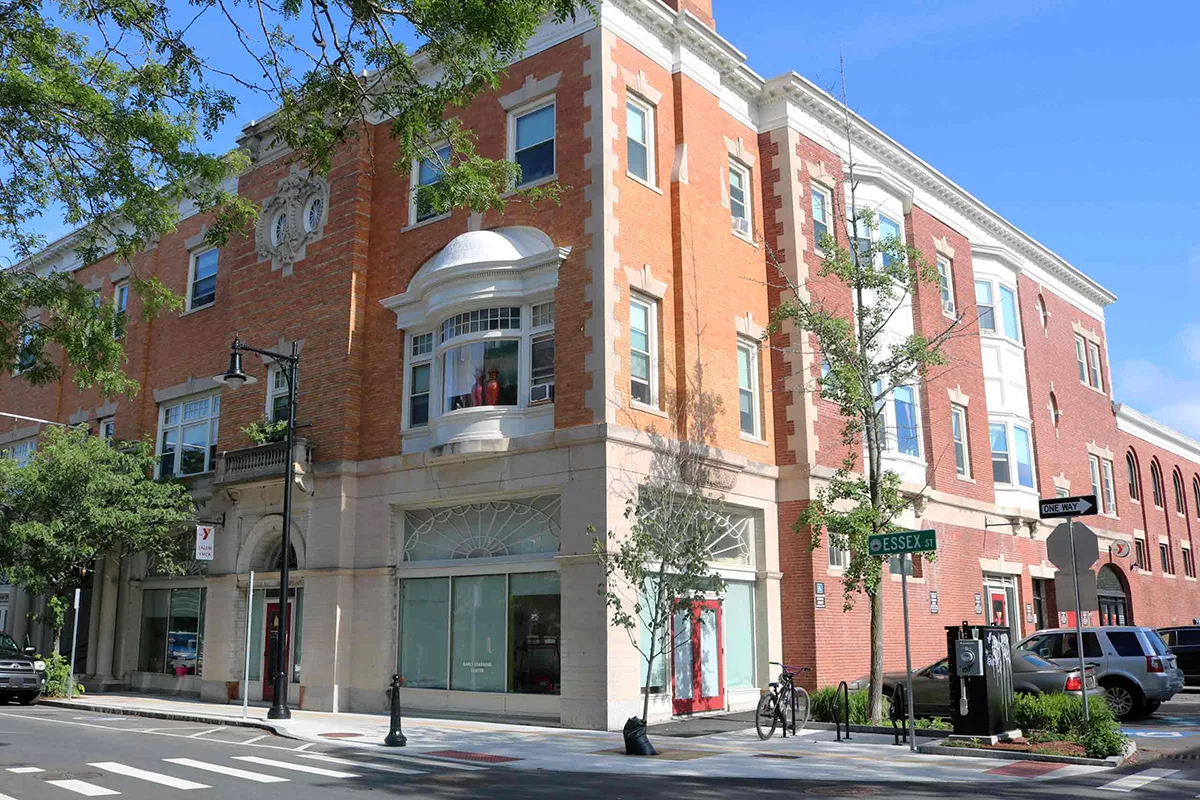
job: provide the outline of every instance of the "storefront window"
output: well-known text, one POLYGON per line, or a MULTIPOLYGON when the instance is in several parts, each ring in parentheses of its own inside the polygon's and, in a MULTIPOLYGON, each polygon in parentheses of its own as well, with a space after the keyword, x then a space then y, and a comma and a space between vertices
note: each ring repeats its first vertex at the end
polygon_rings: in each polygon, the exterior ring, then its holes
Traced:
POLYGON ((558 572, 511 574, 509 581, 509 620, 511 663, 509 690, 520 693, 558 694, 560 679, 560 589, 558 572))
POLYGON ((754 645, 753 584, 731 582, 726 585, 724 603, 724 624, 726 640, 726 684, 728 688, 751 688, 756 685, 754 671, 755 658, 754 645))
POLYGON ((505 650, 503 645, 506 621, 505 605, 506 579, 501 575, 457 577, 453 582, 451 686, 454 690, 497 692, 505 692, 505 650))
POLYGON ((143 613, 139 665, 141 671, 181 676, 198 675, 202 672, 205 588, 146 590, 143 599, 143 613))
POLYGON ((401 589, 401 653, 401 672, 406 686, 421 688, 447 689, 446 659, 449 635, 449 578, 444 578, 404 580, 401 589))
POLYGON ((443 367, 445 394, 445 411, 485 406, 517 406, 518 384, 518 361, 519 343, 516 339, 469 343, 452 348, 445 353, 443 367))
MULTIPOLYGON (((646 588, 642 594, 641 601, 642 610, 639 614, 639 634, 640 688, 644 691, 647 686, 647 671, 650 666, 647 662, 646 655, 650 653, 651 640, 649 606, 649 599, 655 595, 654 588, 658 583, 652 578, 648 578, 646 588)), ((654 657, 653 670, 649 677, 649 691, 652 695, 666 692, 667 674, 669 624, 660 633, 661 640, 654 649, 654 657)))

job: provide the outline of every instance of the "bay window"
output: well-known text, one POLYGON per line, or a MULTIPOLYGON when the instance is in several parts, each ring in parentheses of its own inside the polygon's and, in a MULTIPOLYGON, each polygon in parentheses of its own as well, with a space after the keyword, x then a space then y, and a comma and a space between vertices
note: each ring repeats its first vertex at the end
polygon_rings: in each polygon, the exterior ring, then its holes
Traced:
POLYGON ((994 301, 992 291, 992 284, 988 281, 975 281, 975 291, 979 328, 983 331, 996 332, 994 301))
POLYGON ((1032 440, 1030 429, 1025 425, 1013 422, 990 421, 989 426, 989 436, 993 467, 993 478, 996 483, 1031 488, 1035 487, 1032 440))
POLYGON ((219 393, 205 396, 188 398, 176 402, 160 404, 158 440, 158 477, 187 476, 211 471, 215 466, 220 406, 219 393))
POLYGON ((919 457, 920 451, 917 419, 916 414, 915 392, 912 387, 903 386, 895 388, 893 392, 895 413, 896 438, 899 452, 906 455, 919 457))
POLYGON ((975 281, 976 302, 980 329, 989 333, 997 334, 1017 343, 1021 343, 1019 312, 1016 289, 994 280, 984 278, 975 281))
POLYGON ((996 483, 1006 484, 1011 483, 1011 475, 1009 463, 1009 452, 1007 426, 1002 423, 989 423, 989 433, 993 470, 993 478, 996 483))
POLYGON ((1000 284, 999 291, 1001 303, 1001 316, 1003 327, 1003 336, 1017 342, 1021 341, 1016 295, 1015 290, 1000 284))

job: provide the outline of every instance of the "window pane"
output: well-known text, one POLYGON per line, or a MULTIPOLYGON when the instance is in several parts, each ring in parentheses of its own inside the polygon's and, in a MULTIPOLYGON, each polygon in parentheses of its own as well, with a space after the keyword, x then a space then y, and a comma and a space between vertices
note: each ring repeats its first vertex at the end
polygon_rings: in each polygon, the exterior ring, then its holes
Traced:
POLYGON ((977 281, 975 285, 975 290, 980 329, 990 331, 995 331, 995 317, 992 297, 991 284, 985 281, 977 281))
POLYGON ((509 602, 510 661, 511 669, 509 688, 512 692, 529 693, 558 694, 560 686, 561 653, 559 573, 555 572, 513 574, 509 576, 510 597, 509 602))
POLYGON ((811 193, 812 212, 814 228, 814 247, 819 250, 822 238, 828 233, 828 214, 827 199, 823 192, 812 188, 811 193))
POLYGON ((444 356, 443 378, 445 389, 445 411, 484 406, 513 406, 517 404, 518 358, 519 342, 514 339, 471 343, 450 349, 444 356))
POLYGON ((553 175, 555 170, 555 107, 551 105, 519 118, 516 124, 516 161, 521 168, 521 185, 527 184, 553 175))
POLYGON ((729 177, 730 209, 734 219, 747 219, 745 185, 745 174, 737 167, 730 164, 729 177))
POLYGON ((952 408, 952 434, 955 450, 956 472, 964 476, 968 474, 967 465, 966 440, 964 412, 959 408, 952 408))
POLYGON ((755 672, 753 594, 753 584, 730 582, 726 587, 723 608, 726 646, 726 684, 728 688, 750 688, 755 686, 755 672))
POLYGON ((989 430, 990 446, 992 454, 993 472, 994 481, 998 483, 1011 483, 1011 479, 1008 456, 1007 427, 1003 424, 989 424, 989 430))
POLYGON ((1083 340, 1077 336, 1075 340, 1078 372, 1080 381, 1086 383, 1088 380, 1087 367, 1085 359, 1084 346, 1083 340))
POLYGON ((195 273, 195 279, 199 280, 204 278, 208 278, 216 275, 218 270, 219 254, 219 250, 213 249, 200 254, 196 256, 195 273))
POLYGON ((521 186, 552 176, 555 170, 554 157, 554 143, 551 141, 517 152, 516 160, 521 169, 521 186))
POLYGON ((182 442, 179 474, 188 475, 205 471, 208 446, 208 437, 209 427, 207 423, 202 423, 197 425, 185 426, 182 430, 182 442))
POLYGON ((1034 486, 1032 460, 1031 436, 1028 430, 1018 426, 1013 426, 1018 483, 1023 486, 1031 488, 1034 486))
POLYGON ((404 679, 404 685, 409 687, 443 689, 447 688, 447 660, 449 636, 449 583, 447 578, 404 580, 401 585, 401 673, 404 679))
POLYGON ((455 577, 453 581, 451 688, 455 690, 504 692, 506 687, 506 649, 504 645, 506 621, 506 576, 485 576, 455 577))
POLYGON ((1000 291, 1001 306, 1004 329, 1003 333, 1007 337, 1014 340, 1019 340, 1019 332, 1015 292, 1009 288, 1001 286, 1000 291))
POLYGON ((416 426, 427 424, 429 414, 430 364, 422 364, 412 367, 412 387, 410 393, 410 425, 416 426))
MULTIPOLYGON (((900 235, 900 228, 899 224, 885 216, 880 214, 878 218, 879 238, 882 241, 889 238, 899 239, 900 235)), ((885 266, 890 266, 892 262, 893 258, 892 254, 885 252, 883 255, 883 262, 885 266)))
MULTIPOLYGON (((659 643, 654 647, 653 672, 647 683, 647 661, 639 652, 640 672, 640 688, 644 689, 649 683, 649 691, 652 695, 666 691, 666 678, 668 643, 667 630, 659 630, 659 643)), ((642 653, 651 653, 651 637, 648 608, 654 595, 653 588, 657 585, 652 577, 648 577, 643 591, 639 593, 641 610, 639 614, 639 646, 642 653)))
POLYGON ((911 387, 898 387, 893 391, 895 408, 897 441, 899 452, 918 457, 920 452, 919 445, 914 392, 911 387))
POLYGON ((648 159, 649 153, 648 148, 646 112, 632 104, 627 104, 627 151, 628 169, 631 173, 644 180, 649 180, 648 159))
POLYGON ((747 390, 739 390, 739 407, 740 427, 743 432, 752 435, 756 434, 755 426, 754 403, 753 393, 747 390))
POLYGON ((531 348, 531 385, 537 386, 553 382, 555 373, 555 338, 552 334, 534 339, 531 348))
POLYGON ((139 651, 139 671, 165 673, 167 668, 166 653, 168 622, 170 606, 170 590, 148 590, 143 593, 141 637, 139 651))
POLYGON ((1108 631, 1107 637, 1119 656, 1143 656, 1142 645, 1135 632, 1131 631, 1108 631))
POLYGON ((194 675, 198 673, 201 630, 200 625, 203 598, 201 588, 193 589, 176 589, 171 592, 170 607, 170 624, 167 641, 168 671, 178 675, 194 675))
POLYGON ((555 105, 552 104, 517 118, 516 125, 516 149, 521 150, 553 139, 555 135, 555 105))

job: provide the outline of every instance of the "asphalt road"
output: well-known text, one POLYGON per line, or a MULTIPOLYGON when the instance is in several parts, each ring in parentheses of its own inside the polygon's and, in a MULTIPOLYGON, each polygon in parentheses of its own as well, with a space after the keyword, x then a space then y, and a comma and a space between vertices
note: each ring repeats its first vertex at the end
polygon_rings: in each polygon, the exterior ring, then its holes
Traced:
POLYGON ((265 800, 360 799, 365 795, 440 798, 503 798, 507 800, 560 800, 564 798, 777 798, 871 796, 894 798, 995 798, 1002 800, 1135 797, 1159 800, 1200 796, 1200 736, 1195 746, 1113 772, 1062 780, 981 786, 968 784, 878 784, 865 772, 844 783, 767 780, 723 780, 523 771, 499 765, 477 765, 277 738, 259 730, 83 713, 65 708, 0 706, 0 800, 75 800, 80 797, 123 796, 132 800, 178 800, 217 798, 265 800), (1115 793, 1112 782, 1129 777, 1132 791, 1115 793))

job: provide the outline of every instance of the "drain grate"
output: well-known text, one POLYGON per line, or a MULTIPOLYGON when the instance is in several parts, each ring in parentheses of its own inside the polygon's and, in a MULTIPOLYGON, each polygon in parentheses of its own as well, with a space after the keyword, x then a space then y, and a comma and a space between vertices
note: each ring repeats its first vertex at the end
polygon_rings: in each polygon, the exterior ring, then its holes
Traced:
POLYGON ((518 761, 523 759, 518 758, 454 750, 427 751, 424 755, 454 759, 487 763, 505 763, 518 761))
POLYGON ((63 771, 53 772, 48 771, 38 774, 36 777, 44 781, 83 780, 93 780, 103 777, 103 773, 96 771, 74 772, 67 772, 63 771))
POLYGON ((349 732, 330 732, 326 733, 320 733, 319 736, 323 738, 336 739, 344 739, 355 738, 363 736, 365 734, 349 732))
POLYGON ((782 754, 758 754, 753 757, 763 759, 790 760, 801 760, 801 756, 782 754))

